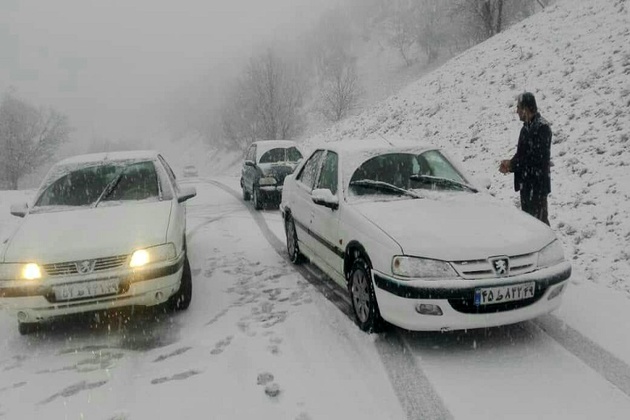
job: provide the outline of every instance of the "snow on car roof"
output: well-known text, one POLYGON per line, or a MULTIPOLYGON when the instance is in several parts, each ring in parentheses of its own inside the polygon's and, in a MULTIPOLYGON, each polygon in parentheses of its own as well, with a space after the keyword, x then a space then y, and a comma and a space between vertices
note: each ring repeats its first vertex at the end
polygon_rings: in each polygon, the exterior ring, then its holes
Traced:
POLYGON ((73 156, 62 160, 57 163, 57 165, 63 165, 85 163, 92 163, 104 161, 131 160, 139 160, 144 159, 151 160, 157 158, 159 152, 152 150, 138 150, 134 151, 122 151, 86 154, 73 156))

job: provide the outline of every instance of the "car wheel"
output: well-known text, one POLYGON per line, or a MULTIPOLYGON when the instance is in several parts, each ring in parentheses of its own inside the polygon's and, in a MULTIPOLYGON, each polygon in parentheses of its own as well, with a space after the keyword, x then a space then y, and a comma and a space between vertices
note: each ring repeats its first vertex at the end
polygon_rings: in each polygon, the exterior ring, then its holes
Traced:
POLYGON ((192 299, 192 275, 191 270, 187 256, 185 256, 183 271, 179 290, 174 295, 169 298, 168 303, 169 308, 173 310, 184 310, 189 307, 192 299))
POLYGON ((21 335, 27 335, 37 331, 39 324, 37 323, 30 323, 18 322, 18 330, 21 335))
POLYGON ((249 201, 251 197, 250 198, 250 194, 246 189, 244 183, 241 181, 242 194, 244 202, 245 201, 249 201))
POLYGON ((255 186, 254 186, 252 195, 252 199, 254 207, 257 210, 261 210, 263 207, 263 203, 261 199, 261 194, 259 189, 255 186))
POLYGON ((372 283, 371 274, 371 270, 368 264, 364 259, 360 257, 355 260, 352 266, 350 273, 348 286, 351 298, 352 306, 356 321, 361 330, 369 333, 374 332, 379 332, 383 329, 384 323, 381 317, 372 283))
POLYGON ((304 258, 299 249, 297 234, 294 221, 291 215, 287 214, 285 222, 285 230, 286 236, 287 250, 289 257, 290 261, 295 264, 301 263, 304 259, 304 258))

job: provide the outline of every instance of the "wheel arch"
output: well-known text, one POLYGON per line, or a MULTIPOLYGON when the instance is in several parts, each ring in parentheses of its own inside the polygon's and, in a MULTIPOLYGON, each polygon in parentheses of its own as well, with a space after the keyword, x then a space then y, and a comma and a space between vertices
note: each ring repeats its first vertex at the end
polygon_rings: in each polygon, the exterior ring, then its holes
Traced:
POLYGON ((344 275, 347 280, 355 260, 361 257, 363 257, 371 269, 372 267, 372 263, 368 254, 365 248, 359 241, 354 240, 350 241, 346 247, 344 255, 344 275))

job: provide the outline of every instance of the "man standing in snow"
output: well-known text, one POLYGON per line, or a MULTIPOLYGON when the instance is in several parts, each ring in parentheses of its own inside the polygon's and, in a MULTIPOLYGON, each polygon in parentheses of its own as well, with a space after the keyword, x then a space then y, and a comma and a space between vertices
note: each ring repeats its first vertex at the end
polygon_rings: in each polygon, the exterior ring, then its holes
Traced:
POLYGON ((549 225, 547 197, 551 190, 550 173, 550 153, 552 133, 549 123, 539 114, 534 95, 528 91, 519 95, 517 101, 517 113, 523 124, 519 137, 516 154, 510 159, 501 161, 499 171, 505 175, 510 172, 514 173, 514 191, 520 191, 521 209, 549 225))

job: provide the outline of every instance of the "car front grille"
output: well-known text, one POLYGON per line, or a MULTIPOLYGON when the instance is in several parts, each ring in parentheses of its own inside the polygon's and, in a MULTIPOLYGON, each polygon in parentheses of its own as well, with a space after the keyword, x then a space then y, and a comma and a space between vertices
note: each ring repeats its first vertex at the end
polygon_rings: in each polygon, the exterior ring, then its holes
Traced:
MULTIPOLYGON (((489 261, 484 259, 485 260, 455 261, 451 263, 454 268, 463 279, 479 279, 497 277, 489 261)), ((509 276, 524 274, 535 270, 537 261, 537 254, 534 253, 515 256, 509 256, 509 276)))
MULTIPOLYGON (((78 274, 76 262, 66 262, 46 264, 43 265, 44 269, 49 276, 71 275, 78 274)), ((94 267, 92 272, 103 271, 117 268, 123 265, 127 259, 127 254, 118 256, 99 258, 95 260, 94 267)))

